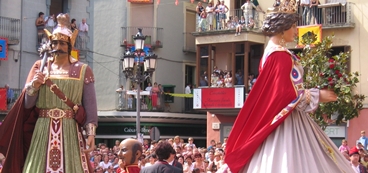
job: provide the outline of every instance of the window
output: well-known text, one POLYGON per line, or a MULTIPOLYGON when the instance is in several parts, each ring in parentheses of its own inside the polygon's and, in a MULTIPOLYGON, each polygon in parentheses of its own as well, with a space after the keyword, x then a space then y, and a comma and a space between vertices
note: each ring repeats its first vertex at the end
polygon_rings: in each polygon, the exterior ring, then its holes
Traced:
MULTIPOLYGON (((163 87, 164 92, 167 93, 174 93, 175 87, 175 85, 162 85, 163 87)), ((174 103, 174 97, 170 95, 165 94, 164 97, 164 102, 167 103, 174 103)))

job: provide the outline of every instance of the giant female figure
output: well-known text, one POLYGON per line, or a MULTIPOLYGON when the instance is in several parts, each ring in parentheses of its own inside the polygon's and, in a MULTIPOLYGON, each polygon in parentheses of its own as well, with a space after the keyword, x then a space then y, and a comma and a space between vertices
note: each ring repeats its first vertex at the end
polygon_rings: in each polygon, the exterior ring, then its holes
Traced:
POLYGON ((303 70, 298 57, 285 48, 285 43, 293 41, 296 34, 296 22, 300 19, 296 12, 295 0, 291 0, 287 3, 283 3, 278 10, 270 10, 264 22, 262 30, 265 35, 270 37, 259 67, 259 76, 236 120, 227 142, 225 161, 233 173, 241 172, 248 173, 288 173, 303 172, 307 173, 330 172, 353 172, 353 171, 347 160, 344 158, 335 145, 318 125, 309 117, 308 112, 314 111, 317 107, 319 102, 329 102, 336 101, 337 97, 333 91, 315 89, 306 89, 303 85, 303 70))

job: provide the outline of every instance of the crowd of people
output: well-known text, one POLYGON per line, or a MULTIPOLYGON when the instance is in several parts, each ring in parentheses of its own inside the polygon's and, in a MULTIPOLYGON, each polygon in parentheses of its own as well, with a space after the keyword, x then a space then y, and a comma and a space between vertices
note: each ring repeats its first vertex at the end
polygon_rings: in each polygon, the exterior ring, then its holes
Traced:
MULTIPOLYGON (((55 28, 56 28, 58 24, 57 20, 57 16, 54 15, 56 14, 50 14, 49 16, 45 16, 44 12, 39 12, 38 17, 35 22, 35 23, 37 30, 37 40, 39 45, 42 45, 43 42, 46 42, 47 38, 46 34, 44 30, 45 29, 47 29, 51 34, 55 28)), ((82 19, 80 24, 77 27, 77 22, 75 18, 71 19, 69 29, 73 32, 75 31, 73 30, 78 30, 78 37, 76 41, 75 47, 78 49, 86 49, 86 44, 88 40, 88 26, 85 18, 82 19)))
MULTIPOLYGON (((233 87, 235 85, 244 85, 244 75, 241 69, 240 69, 235 73, 235 77, 234 78, 231 71, 230 71, 218 69, 218 67, 214 65, 210 80, 208 80, 207 73, 207 71, 204 71, 200 76, 200 86, 208 86, 208 82, 210 82, 210 87, 233 87), (233 84, 234 81, 234 85, 233 84)), ((252 73, 251 72, 248 76, 248 86, 247 90, 249 93, 256 81, 256 76, 252 73)))
POLYGON ((356 145, 351 148, 348 145, 348 141, 345 139, 342 140, 342 144, 339 148, 339 150, 351 164, 353 168, 355 167, 359 167, 359 169, 360 173, 368 173, 368 139, 365 135, 365 131, 363 129, 360 134, 361 134, 361 137, 356 141, 356 145))
POLYGON ((224 2, 224 0, 217 0, 216 4, 214 4, 214 1, 210 1, 206 7, 202 6, 202 2, 198 2, 196 9, 197 17, 197 27, 199 32, 211 30, 218 30, 235 29, 236 31, 235 36, 239 35, 244 27, 250 29, 254 28, 258 19, 258 13, 260 12, 265 13, 259 5, 257 0, 247 0, 241 7, 242 13, 229 15, 229 10, 228 6, 224 2))
MULTIPOLYGON (((140 97, 141 105, 141 110, 158 110, 163 109, 164 105, 164 100, 163 102, 165 92, 164 91, 162 85, 157 83, 158 82, 154 82, 153 87, 151 83, 152 82, 148 82, 146 88, 144 88, 144 91, 148 91, 150 95, 145 95, 140 97)), ((120 110, 127 109, 134 109, 136 108, 135 101, 135 96, 136 95, 127 93, 124 89, 124 86, 122 86, 115 91, 120 94, 119 95, 119 102, 118 109, 122 109, 120 110)), ((138 90, 133 87, 132 85, 131 90, 131 91, 135 92, 138 90)))
MULTIPOLYGON (((139 160, 138 166, 142 169, 154 165, 158 160, 155 150, 159 142, 169 142, 171 146, 170 152, 172 157, 166 161, 173 166, 177 167, 185 173, 213 173, 223 168, 224 162, 224 154, 227 138, 224 139, 224 143, 211 141, 211 145, 207 148, 196 147, 193 137, 188 138, 186 144, 180 136, 176 136, 173 138, 158 141, 145 139, 142 145, 143 152, 139 160)), ((90 161, 94 168, 95 172, 105 173, 122 173, 124 169, 125 163, 119 157, 120 148, 119 147, 120 141, 116 140, 116 145, 111 148, 107 147, 104 143, 97 144, 97 149, 90 153, 90 161)))

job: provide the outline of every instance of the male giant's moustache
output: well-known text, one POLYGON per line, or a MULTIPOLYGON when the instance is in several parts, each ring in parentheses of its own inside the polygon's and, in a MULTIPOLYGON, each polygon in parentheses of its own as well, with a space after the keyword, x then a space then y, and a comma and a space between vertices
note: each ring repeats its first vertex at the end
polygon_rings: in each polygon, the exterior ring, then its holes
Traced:
POLYGON ((68 53, 62 50, 53 50, 49 53, 53 54, 54 53, 61 53, 63 54, 68 53))

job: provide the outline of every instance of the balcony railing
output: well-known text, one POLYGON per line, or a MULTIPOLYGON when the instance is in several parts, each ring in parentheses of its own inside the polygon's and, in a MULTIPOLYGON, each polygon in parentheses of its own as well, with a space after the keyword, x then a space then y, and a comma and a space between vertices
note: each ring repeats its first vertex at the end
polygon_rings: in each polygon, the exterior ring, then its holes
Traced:
POLYGON ((137 34, 138 30, 138 28, 142 28, 143 29, 142 31, 143 35, 147 36, 145 41, 145 45, 154 49, 155 48, 162 48, 163 46, 163 28, 151 27, 122 27, 122 36, 123 40, 121 42, 121 46, 124 47, 129 47, 134 46, 134 43, 133 36, 137 34))
MULTIPOLYGON (((154 96, 148 91, 141 91, 140 95, 140 100, 141 106, 140 110, 143 111, 156 111, 161 112, 165 110, 165 106, 164 99, 163 95, 158 95, 154 96)), ((125 91, 117 91, 117 105, 116 110, 121 111, 136 111, 136 95, 136 91, 127 91, 123 90, 125 91)))
POLYGON ((0 37, 4 37, 8 39, 8 44, 13 44, 11 45, 18 44, 19 44, 20 38, 21 26, 20 19, 17 19, 5 17, 0 16, 0 37))
POLYGON ((355 26, 355 24, 353 18, 353 11, 352 4, 353 3, 350 2, 346 3, 331 3, 323 4, 316 6, 311 7, 313 8, 305 7, 299 7, 298 12, 302 17, 300 21, 298 22, 298 26, 311 25, 322 24, 322 28, 324 29, 335 28, 350 28, 355 26))
POLYGON ((249 11, 244 11, 241 9, 232 9, 234 10, 230 10, 226 13, 226 17, 227 17, 225 21, 220 19, 220 15, 218 14, 214 14, 213 19, 213 21, 208 21, 208 15, 205 24, 201 23, 199 19, 196 26, 198 32, 194 33, 194 35, 220 34, 229 33, 233 32, 241 19, 242 15, 244 17, 245 23, 242 28, 242 31, 247 31, 260 32, 260 28, 262 24, 264 17, 264 15, 259 12, 255 10, 249 11), (213 23, 213 27, 212 30, 210 30, 209 23, 213 23), (234 20, 235 16, 238 18, 238 22, 234 20), (201 31, 199 31, 199 25, 202 24, 201 27, 201 31))
POLYGON ((192 52, 192 53, 196 52, 196 49, 195 38, 192 33, 183 33, 184 39, 183 52, 192 52))

